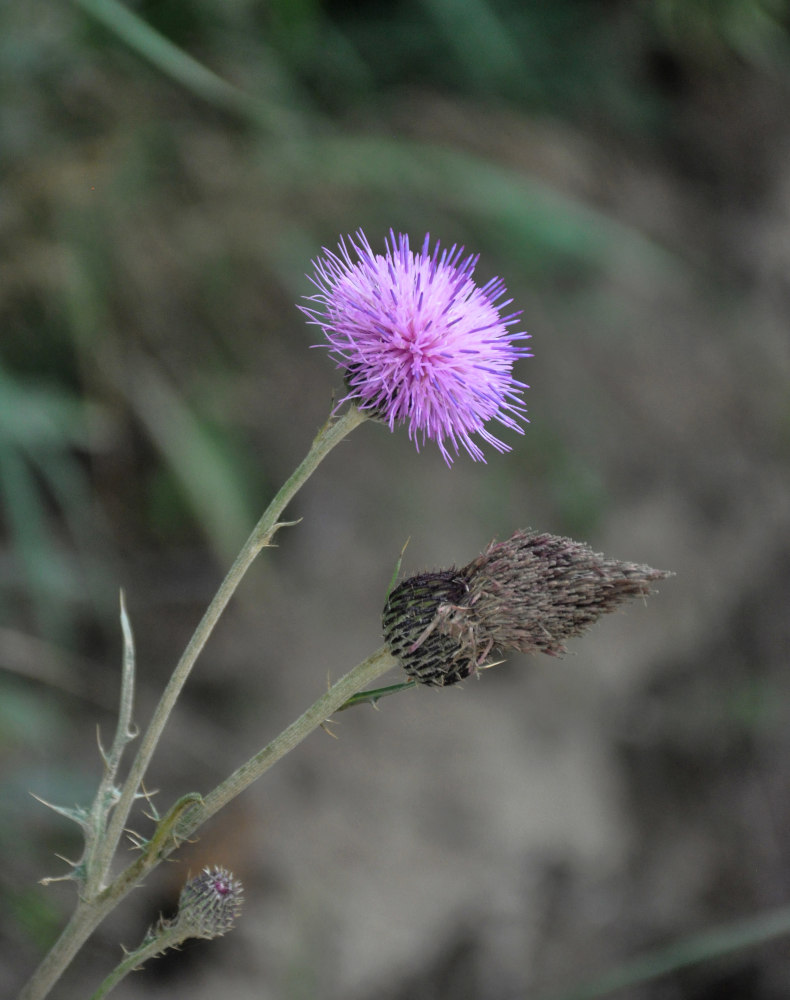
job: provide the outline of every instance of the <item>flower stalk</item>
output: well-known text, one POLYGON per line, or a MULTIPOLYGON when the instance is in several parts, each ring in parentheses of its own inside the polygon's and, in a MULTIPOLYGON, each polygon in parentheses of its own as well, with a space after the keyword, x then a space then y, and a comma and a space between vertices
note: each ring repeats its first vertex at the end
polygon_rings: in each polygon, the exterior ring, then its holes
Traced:
POLYGON ((382 647, 342 677, 293 723, 205 797, 192 793, 181 797, 160 823, 143 854, 123 871, 93 900, 80 900, 70 922, 20 995, 19 1000, 42 1000, 90 934, 142 879, 212 816, 255 781, 288 752, 324 723, 353 696, 395 666, 396 662, 386 647, 382 647))
POLYGON ((398 664, 386 646, 382 647, 342 677, 292 724, 186 812, 176 828, 178 841, 191 836, 201 825, 259 778, 279 760, 325 722, 359 692, 398 664))
MULTIPOLYGON (((287 505, 329 452, 368 417, 352 406, 339 417, 331 416, 315 437, 305 458, 278 492, 254 528, 212 600, 183 653, 161 697, 121 790, 113 793, 112 810, 102 830, 92 830, 86 839, 86 867, 78 873, 83 890, 71 919, 21 992, 19 1000, 43 1000, 92 932, 121 900, 166 854, 145 853, 110 882, 110 869, 133 805, 140 793, 143 779, 168 719, 199 655, 233 594, 259 552, 270 543, 279 528, 285 525, 278 520, 287 505)), ((132 732, 126 719, 132 703, 124 681, 120 732, 132 732)), ((125 645, 125 677, 132 676, 128 665, 133 649, 128 623, 124 625, 125 645)), ((121 760, 114 759, 115 745, 110 755, 113 774, 121 760)), ((174 849, 172 840, 167 853, 174 849)))
POLYGON ((103 850, 98 867, 102 882, 106 879, 118 844, 143 779, 167 721, 198 657, 224 610, 250 566, 263 548, 269 545, 279 528, 296 522, 278 522, 283 510, 327 454, 356 427, 366 420, 366 416, 352 406, 338 418, 331 417, 316 436, 307 455, 276 495, 254 528, 212 600, 179 661, 155 710, 123 788, 103 841, 103 850))

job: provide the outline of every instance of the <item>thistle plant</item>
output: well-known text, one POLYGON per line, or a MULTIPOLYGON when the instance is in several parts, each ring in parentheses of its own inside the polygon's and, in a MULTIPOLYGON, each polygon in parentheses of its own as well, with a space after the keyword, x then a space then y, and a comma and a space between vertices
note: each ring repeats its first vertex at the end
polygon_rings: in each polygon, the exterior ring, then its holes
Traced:
MULTIPOLYGON (((52 807, 81 826, 85 849, 63 877, 78 884, 74 915, 21 993, 22 1000, 43 1000, 91 933, 115 907, 188 837, 336 712, 422 682, 438 688, 454 684, 492 664, 492 657, 513 650, 559 654, 565 643, 630 598, 646 596, 665 572, 597 556, 584 544, 556 536, 523 531, 490 546, 468 566, 409 578, 386 595, 383 617, 385 644, 333 684, 293 723, 206 795, 186 791, 159 817, 151 837, 136 836, 137 858, 115 875, 115 857, 137 801, 146 797, 144 779, 167 721, 206 641, 253 560, 289 522, 280 520, 290 501, 329 452, 357 426, 370 417, 392 430, 403 423, 418 449, 432 439, 449 466, 462 449, 475 461, 486 460, 478 440, 503 453, 511 448, 489 430, 492 423, 523 434, 525 385, 514 378, 513 364, 530 356, 526 332, 515 330, 521 313, 509 312, 505 286, 499 277, 478 286, 472 278, 478 259, 456 246, 443 250, 426 236, 418 254, 411 251, 408 237, 391 232, 384 253, 375 253, 361 231, 314 261, 313 293, 300 308, 323 331, 324 342, 344 378, 347 392, 320 430, 305 457, 268 506, 225 577, 173 671, 124 777, 120 774, 125 750, 137 739, 133 713, 135 657, 132 628, 121 599, 124 648, 119 719, 111 748, 101 751, 103 772, 93 804, 80 808, 52 807), (411 679, 385 688, 369 688, 384 672, 401 665, 411 679)), ((159 921, 104 980, 93 996, 102 997, 132 969, 189 937, 211 938, 230 930, 241 906, 241 885, 219 863, 185 883, 176 918, 159 921)))

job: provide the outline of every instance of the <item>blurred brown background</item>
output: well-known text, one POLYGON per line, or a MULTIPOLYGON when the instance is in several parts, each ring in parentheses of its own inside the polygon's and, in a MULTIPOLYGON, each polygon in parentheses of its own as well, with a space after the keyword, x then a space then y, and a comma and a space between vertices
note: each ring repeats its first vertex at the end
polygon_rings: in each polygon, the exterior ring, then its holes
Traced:
MULTIPOLYGON (((29 797, 87 804, 100 774, 94 728, 109 741, 119 675, 118 587, 124 587, 137 638, 141 726, 234 553, 327 414, 341 382, 295 307, 319 248, 362 226, 377 248, 390 228, 480 251, 479 278, 501 274, 523 314, 536 357, 519 365, 532 421, 509 455, 445 467, 435 446, 418 455, 405 434, 366 424, 331 455, 286 513, 303 519, 260 558, 198 664, 147 780, 162 812, 184 791, 205 791, 292 720, 326 685, 380 645, 380 606, 405 539, 404 572, 468 562, 492 538, 526 526, 577 536, 608 555, 676 571, 657 596, 601 623, 562 660, 516 658, 457 690, 412 692, 340 715, 334 738, 317 732, 150 880, 97 933, 52 996, 86 997, 202 863, 226 864, 245 882, 247 903, 239 928, 219 942, 193 942, 124 981, 115 996, 495 1000, 556 995, 651 947, 790 901, 790 679, 787 674, 790 589, 790 115, 790 19, 787 2, 425 0, 359 5, 311 0, 140 0, 128 8, 179 48, 159 50, 104 0, 7 0, 0 8, 0 757, 0 994, 14 993, 65 922, 75 886, 35 884, 81 850, 73 828, 29 797), (202 75, 187 53, 219 76, 202 75)), ((786 998, 790 942, 781 940, 620 993, 631 998, 786 998)))

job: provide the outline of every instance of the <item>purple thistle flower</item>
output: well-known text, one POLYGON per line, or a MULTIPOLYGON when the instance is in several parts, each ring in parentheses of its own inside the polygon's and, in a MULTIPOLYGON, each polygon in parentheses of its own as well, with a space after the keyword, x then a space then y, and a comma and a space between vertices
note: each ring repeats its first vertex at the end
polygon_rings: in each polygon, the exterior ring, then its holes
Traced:
POLYGON ((475 434, 502 453, 511 449, 483 426, 491 419, 522 434, 526 410, 520 399, 525 385, 512 377, 512 366, 519 358, 531 356, 529 348, 516 344, 530 335, 508 330, 519 321, 520 311, 501 316, 500 311, 510 304, 503 281, 496 277, 479 287, 472 278, 478 256, 463 257, 463 246, 441 251, 438 241, 431 253, 428 234, 418 255, 409 250, 409 237, 391 232, 385 254, 375 254, 361 229, 355 239, 341 240, 338 253, 327 250, 314 264, 313 282, 319 293, 304 297, 314 305, 300 307, 312 323, 323 328, 332 355, 345 377, 348 393, 341 402, 352 401, 361 411, 384 421, 392 431, 396 424, 406 423, 418 449, 428 439, 434 439, 448 465, 461 445, 474 460, 485 461, 481 448, 471 437, 475 434))

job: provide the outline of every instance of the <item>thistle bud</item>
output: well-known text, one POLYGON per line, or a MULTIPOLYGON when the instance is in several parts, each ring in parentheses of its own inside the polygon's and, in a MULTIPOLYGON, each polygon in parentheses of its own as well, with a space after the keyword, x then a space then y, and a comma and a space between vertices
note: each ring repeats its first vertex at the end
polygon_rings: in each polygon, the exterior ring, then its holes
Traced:
POLYGON ((225 868, 216 867, 204 868, 200 874, 185 884, 180 895, 178 913, 173 923, 186 937, 205 938, 209 939, 223 935, 231 930, 241 910, 243 899, 243 885, 225 868))
POLYGON ((417 576, 403 582, 391 592, 383 613, 384 636, 392 654, 400 660, 407 673, 419 682, 439 687, 454 684, 489 663, 494 653, 512 651, 558 655, 566 652, 565 641, 581 634, 602 615, 613 611, 630 598, 650 595, 652 583, 673 574, 643 565, 606 559, 583 543, 545 533, 519 531, 504 542, 490 544, 483 554, 461 569, 417 576))

